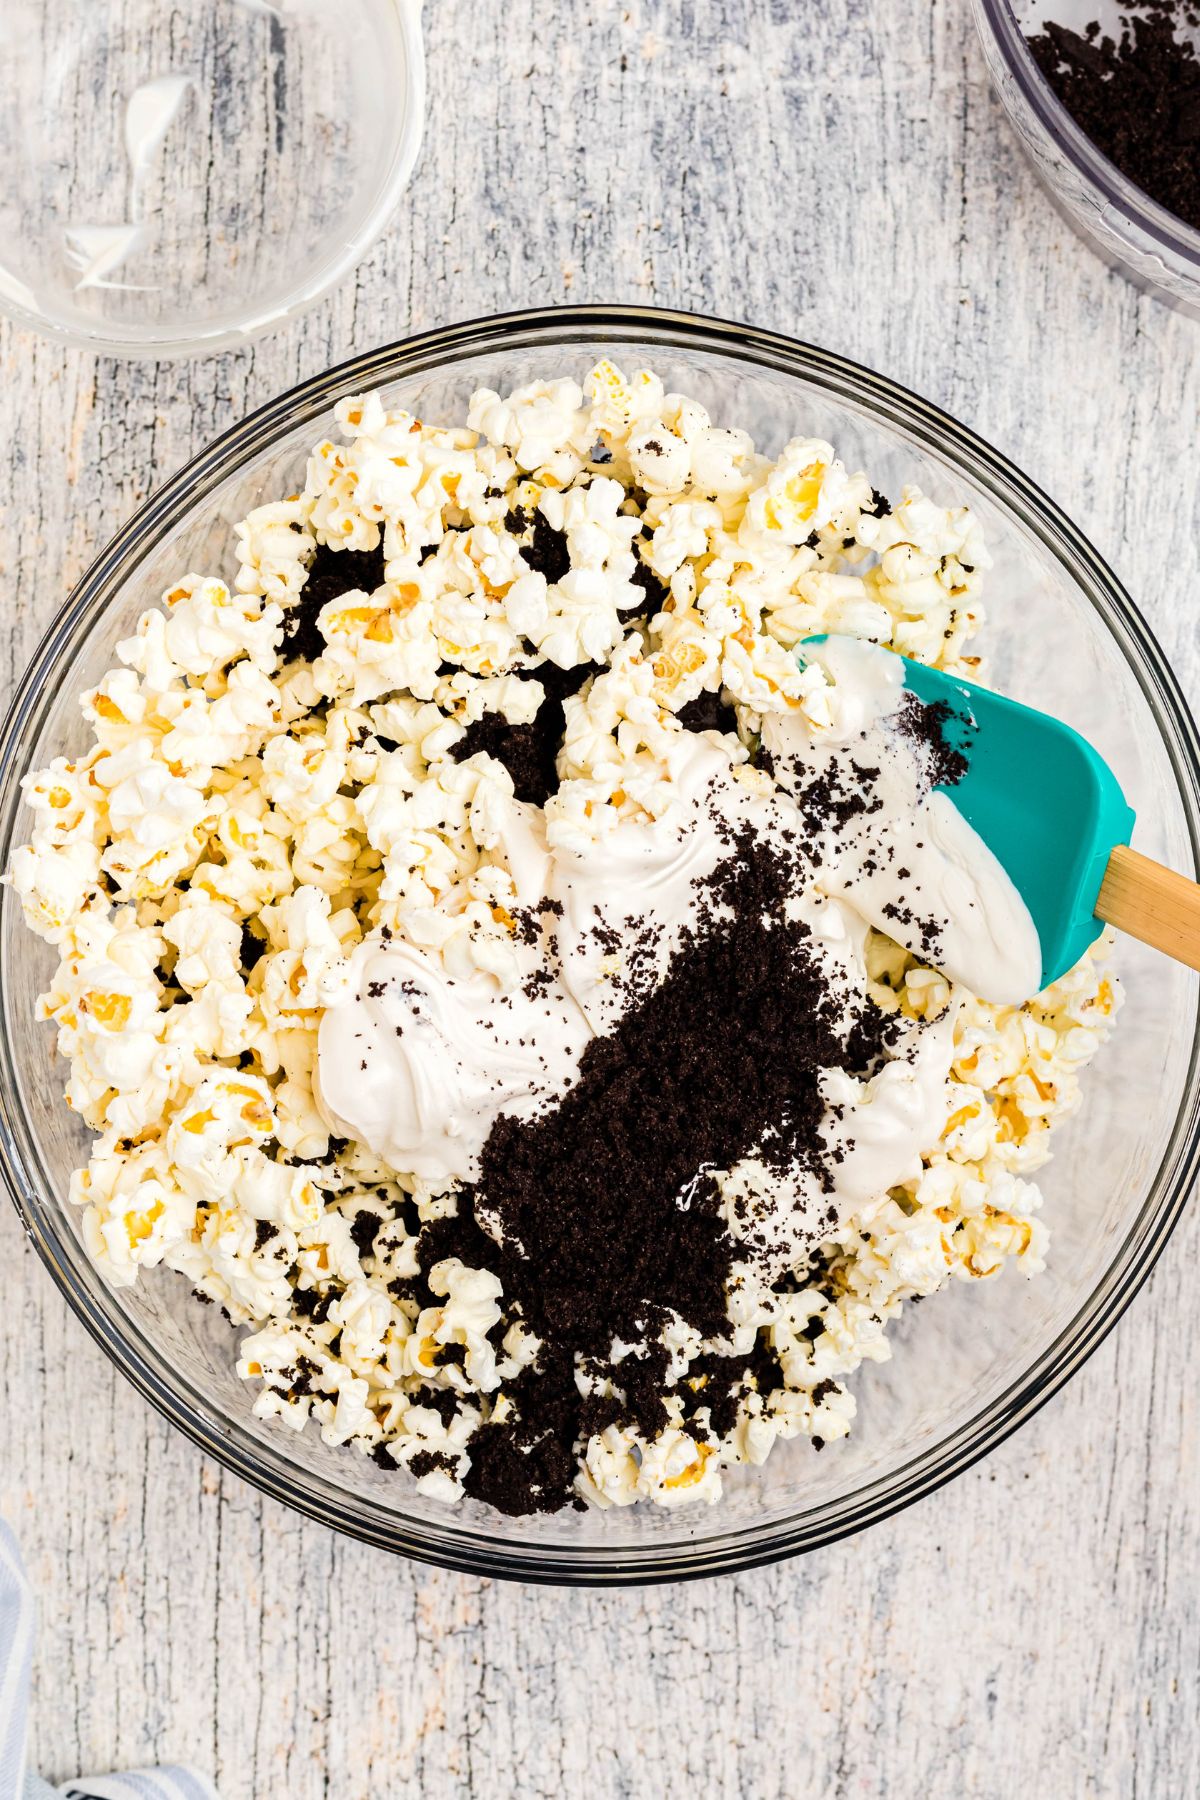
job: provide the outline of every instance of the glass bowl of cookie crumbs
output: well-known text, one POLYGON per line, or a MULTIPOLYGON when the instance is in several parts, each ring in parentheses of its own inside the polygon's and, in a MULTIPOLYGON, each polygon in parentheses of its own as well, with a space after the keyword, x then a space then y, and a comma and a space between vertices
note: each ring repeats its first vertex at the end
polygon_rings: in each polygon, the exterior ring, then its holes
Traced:
POLYGON ((1048 499, 971 433, 878 375, 772 334, 637 309, 581 307, 450 327, 344 364, 241 422, 149 500, 102 555, 47 633, 2 736, 0 1159, 28 1233, 78 1316, 140 1390, 210 1453, 269 1493, 368 1542, 430 1561, 516 1578, 604 1584, 721 1572, 810 1548, 883 1517, 969 1466, 1059 1387, 1119 1316, 1169 1234, 1196 1168, 1196 978, 1132 943, 1098 941, 1074 970, 1039 993, 1037 957, 970 844, 955 851, 973 903, 947 903, 927 828, 957 776, 937 719, 897 685, 905 656, 969 674, 1063 717, 1099 746, 1137 809, 1139 846, 1177 868, 1193 866, 1200 802, 1196 736, 1169 669, 1110 570, 1048 499))
POLYGON ((975 17, 993 80, 1020 140, 1056 205, 1104 259, 1165 301, 1194 315, 1200 314, 1200 9, 1195 0, 973 0, 975 17))

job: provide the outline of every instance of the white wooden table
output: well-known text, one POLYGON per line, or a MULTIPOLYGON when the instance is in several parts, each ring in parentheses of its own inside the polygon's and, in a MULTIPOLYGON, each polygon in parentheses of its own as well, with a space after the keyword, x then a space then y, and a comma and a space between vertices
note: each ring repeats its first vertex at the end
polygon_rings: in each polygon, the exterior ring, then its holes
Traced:
MULTIPOLYGON (((610 1595, 519 1589, 389 1561, 259 1498, 158 1421, 71 1318, 3 1208, 1 1509, 15 1522, 42 1599, 33 1765, 55 1780, 82 1770, 185 1757, 213 1771, 226 1800, 358 1800, 367 1796, 777 1796, 1184 1799, 1200 1792, 1199 1214, 1188 1215, 1146 1291, 1071 1388, 984 1465, 898 1519, 806 1560, 719 1582, 610 1595)), ((331 360, 438 322, 534 303, 603 298, 691 308, 791 331, 890 373, 976 426, 1063 502, 1127 581, 1196 698, 1200 607, 1200 326, 1172 316, 1103 269, 1059 221, 1020 158, 986 80, 963 0, 558 0, 430 0, 430 115, 424 162, 386 241, 340 294, 278 337, 219 360, 158 368, 65 354, 6 328, 0 403, 12 465, 0 515, 4 672, 17 673, 68 586, 147 491, 229 421, 331 360)))

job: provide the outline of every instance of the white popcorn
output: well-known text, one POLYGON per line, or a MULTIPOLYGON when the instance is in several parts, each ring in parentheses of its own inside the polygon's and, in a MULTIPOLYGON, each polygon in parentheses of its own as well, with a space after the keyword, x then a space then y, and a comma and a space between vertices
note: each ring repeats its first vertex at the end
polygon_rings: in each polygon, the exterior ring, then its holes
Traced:
POLYGON ((753 544, 757 538, 798 546, 829 524, 852 496, 848 474, 827 442, 817 439, 796 439, 789 443, 761 486, 750 494, 740 535, 743 542, 753 544))
POLYGON ((404 559, 391 565, 387 585, 371 596, 354 590, 326 603, 316 621, 327 645, 313 668, 318 690, 331 697, 346 693, 357 706, 395 690, 404 689, 423 699, 433 695, 439 658, 429 575, 417 563, 404 559))
POLYGON ((532 471, 549 462, 558 453, 578 447, 577 441, 587 422, 581 415, 583 396, 577 384, 567 379, 543 383, 533 383, 516 390, 504 401, 493 390, 481 389, 474 395, 468 413, 468 424, 494 445, 510 450, 519 469, 532 471))
POLYGON ((212 900, 201 890, 188 890, 179 908, 163 925, 163 936, 177 951, 173 979, 192 995, 209 983, 229 985, 239 981, 239 966, 243 927, 230 907, 212 900))
POLYGON ((710 534, 720 530, 723 522, 720 510, 713 502, 681 500, 666 506, 654 531, 647 560, 660 577, 668 579, 678 571, 685 561, 702 558, 708 550, 710 534))
POLYGON ((170 1177, 155 1146, 139 1146, 129 1153, 96 1154, 88 1168, 73 1176, 71 1199, 85 1209, 82 1228, 89 1252, 113 1285, 121 1287, 132 1285, 140 1268, 160 1264, 169 1248, 193 1229, 196 1208, 170 1177))
POLYGON ((665 426, 643 428, 630 437, 627 448, 631 471, 638 484, 650 495, 669 495, 688 488, 691 479, 692 461, 690 448, 686 440, 665 426))
POLYGON ((262 756, 261 790, 270 803, 297 821, 328 808, 337 795, 347 775, 347 757, 332 747, 325 736, 307 736, 280 734, 267 743, 262 756))
POLYGON ((78 841, 60 846, 36 839, 33 843, 21 846, 15 851, 9 878, 22 903, 23 914, 32 929, 52 943, 57 943, 86 905, 89 897, 95 890, 100 873, 101 852, 93 843, 78 841))
POLYGON ((216 669, 245 655, 256 666, 268 670, 273 666, 275 644, 283 614, 272 604, 263 604, 250 595, 231 594, 222 582, 190 576, 187 581, 163 596, 169 611, 165 633, 165 651, 180 673, 205 679, 216 669))
POLYGON ((169 766, 179 766, 190 781, 209 781, 214 770, 258 753, 268 733, 280 721, 281 709, 278 693, 268 675, 249 661, 238 662, 229 672, 224 692, 209 700, 201 689, 193 688, 169 692, 158 700, 158 714, 166 725, 158 752, 169 766))
POLYGON ((329 895, 317 886, 302 885, 263 912, 262 919, 271 942, 281 947, 262 958, 258 1003, 265 1021, 276 1031, 313 1026, 314 1016, 341 996, 348 980, 348 965, 331 911, 329 895))
POLYGON ((585 385, 591 405, 591 418, 595 429, 615 445, 623 448, 631 431, 641 422, 648 422, 661 418, 665 397, 663 385, 657 376, 646 370, 635 373, 628 381, 611 362, 604 360, 592 370, 585 385))
MULTIPOLYGON (((408 1345, 410 1373, 429 1376, 439 1368, 439 1352, 446 1347, 462 1345, 465 1351, 461 1374, 476 1393, 490 1393, 500 1384, 495 1352, 486 1334, 500 1321, 501 1313, 497 1302, 502 1290, 499 1280, 489 1272, 468 1268, 457 1259, 451 1257, 434 1265, 429 1274, 429 1286, 435 1294, 447 1297, 443 1306, 425 1309, 418 1318, 408 1345)), ((455 1386, 461 1373, 456 1365, 449 1365, 446 1371, 448 1381, 455 1386)))
POLYGON ((302 589, 316 544, 307 526, 311 505, 305 498, 267 503, 255 509, 234 527, 239 568, 236 584, 237 592, 256 595, 285 607, 294 602, 302 589))

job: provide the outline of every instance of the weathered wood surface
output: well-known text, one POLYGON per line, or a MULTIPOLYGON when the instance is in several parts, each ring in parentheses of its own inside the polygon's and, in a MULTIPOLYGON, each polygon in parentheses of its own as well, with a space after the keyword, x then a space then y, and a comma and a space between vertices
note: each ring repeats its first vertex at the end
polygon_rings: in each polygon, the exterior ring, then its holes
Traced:
MULTIPOLYGON (((606 1596, 505 1587, 392 1562, 290 1515, 207 1462, 124 1385, 68 1314, 3 1209, 0 1238, 9 1266, 0 1329, 5 1404, 0 1504, 19 1529, 42 1599, 34 1764, 50 1776, 179 1756, 211 1768, 227 1800, 356 1800, 368 1796, 840 1796, 1187 1798, 1200 1791, 1200 1405, 1193 1371, 1200 1356, 1199 1216, 1187 1217, 1146 1292, 1074 1384, 989 1462, 901 1518, 807 1560, 719 1582, 606 1596)), ((627 0, 625 6, 438 0, 427 8, 431 99, 424 162, 386 241, 344 290, 301 323, 241 354, 179 367, 99 363, 4 330, 2 407, 13 473, 0 489, 4 672, 17 673, 67 586, 148 489, 234 417, 335 358, 440 321, 539 302, 608 298, 689 307, 793 331, 891 373, 963 417, 1017 460, 1079 520, 1138 595, 1194 698, 1200 688, 1199 326, 1170 315, 1101 267, 1060 222, 1022 161, 988 87, 963 0, 627 0)))

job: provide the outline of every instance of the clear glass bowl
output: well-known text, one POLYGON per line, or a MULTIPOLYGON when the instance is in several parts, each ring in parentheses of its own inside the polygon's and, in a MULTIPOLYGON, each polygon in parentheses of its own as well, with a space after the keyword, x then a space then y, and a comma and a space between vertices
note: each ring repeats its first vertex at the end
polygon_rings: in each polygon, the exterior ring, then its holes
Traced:
MULTIPOLYGON (((252 1390, 234 1377, 234 1335, 215 1309, 193 1302, 183 1279, 159 1270, 127 1292, 110 1291, 89 1262, 66 1196, 69 1171, 85 1155, 85 1136, 63 1104, 51 1029, 35 1022, 35 997, 52 971, 52 953, 25 930, 10 890, 0 895, 0 1164, 30 1237, 73 1309, 134 1385, 207 1450, 260 1488, 332 1526, 394 1551, 480 1573, 562 1582, 603 1583, 710 1575, 813 1548, 888 1515, 949 1479, 1008 1435, 1071 1375, 1118 1317, 1166 1241, 1197 1167, 1197 978, 1129 941, 1117 953, 1129 997, 1114 1041, 1087 1072, 1082 1109, 1062 1128, 1044 1183, 1052 1242, 1048 1272, 1029 1282, 1010 1270, 995 1282, 955 1287, 908 1311, 892 1332, 893 1361, 864 1367, 854 1382, 861 1409, 852 1437, 817 1454, 807 1441, 779 1446, 763 1469, 735 1473, 719 1506, 666 1512, 647 1508, 510 1521, 472 1503, 446 1510, 357 1454, 251 1417, 252 1390)), ((767 333, 662 312, 569 308, 446 328, 356 359, 286 394, 227 432, 142 507, 83 579, 43 642, 20 688, 0 741, 0 863, 27 831, 20 775, 85 742, 75 696, 109 667, 114 644, 183 569, 230 573, 230 526, 258 501, 295 490, 309 445, 329 428, 336 399, 376 386, 424 419, 462 419, 468 394, 481 382, 501 389, 539 374, 584 371, 603 353, 630 368, 650 363, 675 387, 699 396, 719 420, 746 425, 769 451, 798 431, 826 436, 888 493, 913 479, 944 500, 967 500, 984 516, 995 558, 985 642, 998 686, 1065 716, 1110 758, 1139 814, 1136 843, 1185 872, 1194 868, 1200 809, 1200 745, 1169 668, 1125 592, 1077 529, 1013 466, 950 418, 882 378, 819 350, 767 333)))
MULTIPOLYGON (((992 78, 1020 141, 1052 199, 1071 224, 1108 263, 1174 307, 1200 317, 1200 234, 1152 199, 1118 169, 1079 126, 1054 93, 1031 54, 1026 41, 1047 19, 1081 33, 1093 19, 1115 35, 1121 15, 1115 0, 972 0, 974 16, 992 78)), ((1176 30, 1190 28, 1180 18, 1176 30)))
POLYGON ((0 307, 19 323, 92 350, 158 358, 236 345, 316 301, 359 261, 382 232, 415 165, 424 119, 424 72, 418 0, 4 0, 0 15, 0 307))

